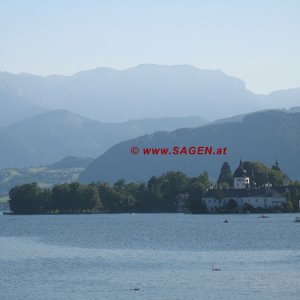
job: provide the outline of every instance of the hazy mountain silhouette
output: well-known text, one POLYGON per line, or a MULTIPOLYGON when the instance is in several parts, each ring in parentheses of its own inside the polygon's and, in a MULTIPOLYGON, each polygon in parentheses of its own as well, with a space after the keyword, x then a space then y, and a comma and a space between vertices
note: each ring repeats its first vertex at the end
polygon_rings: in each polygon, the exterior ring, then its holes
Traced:
POLYGON ((246 115, 242 121, 208 125, 194 129, 181 129, 171 132, 158 132, 151 135, 147 135, 117 144, 90 164, 80 176, 81 182, 105 181, 114 182, 120 178, 136 181, 143 181, 154 175, 159 175, 167 171, 181 171, 191 176, 196 176, 206 169, 212 177, 217 178, 222 163, 228 161, 234 169, 241 157, 243 160, 259 161, 271 166, 277 159, 283 170, 292 178, 299 177, 300 161, 299 157, 300 149, 300 113, 291 113, 276 111, 267 111, 246 115), (197 146, 227 147, 227 155, 221 156, 214 155, 210 156, 166 155, 151 155, 147 156, 142 154, 132 155, 129 150, 133 146, 137 146, 141 149, 145 147, 152 147, 197 146))
MULTIPOLYGON (((24 74, 15 75, 0 71, 0 87, 4 85, 7 93, 18 97, 26 102, 30 101, 32 105, 42 107, 46 109, 65 109, 91 119, 111 122, 156 117, 200 115, 210 120, 228 117, 267 108, 277 108, 294 106, 300 103, 300 88, 275 92, 268 95, 257 95, 247 90, 243 81, 227 75, 219 70, 203 70, 187 65, 179 65, 169 66, 148 64, 150 65, 141 65, 121 71, 108 68, 101 68, 80 72, 71 76, 54 75, 46 77, 24 74)), ((5 111, 7 99, 0 93, 0 111, 5 111)), ((14 121, 17 117, 8 109, 6 116, 11 116, 14 121)))
POLYGON ((158 130, 173 130, 179 127, 197 127, 205 123, 203 119, 199 117, 134 120, 122 123, 103 123, 87 119, 67 111, 58 110, 37 115, 7 127, 0 128, 0 139, 1 143, 0 154, 0 168, 11 167, 22 167, 43 165, 52 163, 67 156, 80 156, 84 157, 89 156, 95 157, 102 153, 116 143, 148 133, 158 130))
POLYGON ((16 122, 18 122, 24 119, 45 111, 43 108, 29 101, 23 97, 19 96, 17 89, 12 89, 6 85, 5 74, 0 72, 0 127, 10 125, 16 122))

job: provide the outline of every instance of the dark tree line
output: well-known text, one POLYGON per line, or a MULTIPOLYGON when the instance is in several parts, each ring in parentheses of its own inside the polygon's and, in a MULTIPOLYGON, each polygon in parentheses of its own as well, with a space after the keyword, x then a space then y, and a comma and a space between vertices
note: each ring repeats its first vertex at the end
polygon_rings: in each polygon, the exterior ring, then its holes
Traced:
POLYGON ((29 183, 31 184, 26 184, 12 188, 9 193, 10 200, 9 202, 10 208, 13 213, 31 214, 38 213, 68 213, 89 212, 101 208, 101 203, 98 191, 93 185, 83 185, 78 183, 64 184, 54 186, 52 190, 39 187, 36 183, 29 183))
POLYGON ((111 186, 105 182, 101 182, 85 185, 78 183, 74 183, 57 185, 50 189, 41 188, 35 183, 21 185, 11 189, 9 194, 10 198, 9 202, 11 211, 15 213, 74 213, 100 211, 105 212, 176 212, 176 196, 181 193, 188 193, 190 196, 188 201, 188 205, 197 211, 206 209, 202 206, 201 197, 208 188, 210 184, 207 171, 197 177, 191 178, 180 172, 168 172, 158 177, 153 175, 146 183, 128 183, 121 179, 111 186))
POLYGON ((52 203, 51 194, 51 190, 47 189, 40 188, 35 182, 30 184, 26 184, 12 188, 9 193, 10 200, 9 203, 11 211, 15 213, 42 213, 51 209, 52 203))
MULTIPOLYGON (((126 182, 122 179, 111 185, 105 182, 101 182, 85 185, 76 182, 68 184, 55 185, 52 189, 41 188, 36 183, 26 184, 15 187, 9 191, 10 200, 9 202, 11 211, 15 213, 69 213, 92 212, 96 211, 117 213, 120 212, 176 212, 176 197, 180 194, 189 194, 186 202, 187 206, 190 211, 195 213, 207 211, 206 205, 201 199, 204 194, 212 184, 209 180, 208 173, 204 171, 203 173, 196 177, 191 178, 180 172, 169 172, 165 173, 160 176, 153 176, 145 183, 140 183, 126 182)), ((257 186, 265 184, 267 180, 275 186, 279 186, 289 181, 287 176, 281 172, 277 163, 270 169, 261 163, 255 162, 245 162, 244 167, 251 178, 251 181, 256 181, 257 186)), ((218 195, 219 200, 223 197, 223 189, 231 188, 233 183, 233 177, 230 167, 228 163, 224 163, 221 169, 217 184, 218 195)), ((299 208, 299 203, 300 193, 298 189, 288 191, 287 198, 287 205, 286 210, 291 211, 299 208)), ((236 203, 230 201, 228 209, 233 211, 236 207, 236 203)), ((295 181, 295 185, 300 184, 295 181)))
POLYGON ((188 206, 189 205, 201 206, 201 197, 209 187, 210 184, 207 172, 205 172, 198 177, 190 178, 181 172, 168 172, 160 176, 153 176, 145 183, 126 183, 123 179, 118 181, 112 186, 102 182, 95 184, 100 194, 104 210, 111 212, 176 212, 176 197, 181 193, 185 193, 189 194, 188 206))

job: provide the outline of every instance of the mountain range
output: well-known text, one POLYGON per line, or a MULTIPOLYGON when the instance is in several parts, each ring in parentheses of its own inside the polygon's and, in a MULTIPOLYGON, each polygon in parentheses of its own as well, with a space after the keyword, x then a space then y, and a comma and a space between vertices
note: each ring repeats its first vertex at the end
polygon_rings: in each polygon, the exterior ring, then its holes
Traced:
POLYGON ((58 110, 39 114, 9 126, 0 128, 0 139, 1 143, 0 152, 0 168, 18 168, 45 165, 50 164, 67 156, 96 157, 103 153, 116 143, 159 130, 166 130, 168 131, 183 127, 199 127, 207 122, 200 117, 172 118, 133 120, 121 123, 104 123, 87 119, 78 115, 62 110, 58 110))
POLYGON ((53 75, 45 77, 22 73, 17 75, 4 72, 0 72, 0 126, 10 125, 42 111, 62 109, 75 113, 94 120, 109 122, 118 122, 136 119, 199 115, 209 120, 214 120, 268 108, 284 108, 300 105, 300 88, 274 92, 268 95, 258 95, 248 90, 242 80, 228 75, 219 70, 204 70, 188 65, 175 65, 171 66, 146 64, 123 70, 116 70, 108 68, 101 68, 80 72, 71 76, 53 75))
MULTIPOLYGON (((300 105, 300 88, 273 92, 268 95, 257 95, 249 91, 241 80, 227 75, 219 70, 203 70, 187 65, 166 66, 162 65, 140 65, 136 67, 120 71, 107 68, 101 68, 80 72, 71 76, 52 75, 44 77, 23 73, 17 75, 6 72, 0 72, 0 168, 15 167, 26 167, 50 164, 67 156, 98 157, 114 145, 123 141, 159 131, 172 131, 179 128, 195 128, 207 124, 209 120, 215 120, 210 126, 227 123, 241 122, 248 117, 249 112, 267 108, 280 108, 300 105), (206 117, 186 117, 196 115, 206 117)), ((167 140, 172 134, 159 132, 150 137, 165 136, 167 140)), ((300 109, 296 107, 289 111, 296 112, 300 109)), ((241 150, 238 156, 244 156, 241 150)), ((189 132, 187 129, 178 132, 189 132)), ((255 134, 250 130, 250 135, 255 134)), ((227 131, 223 135, 229 135, 227 131)))
POLYGON ((43 112, 45 111, 45 109, 35 104, 34 104, 27 100, 4 89, 1 89, 1 81, 0 84, 0 127, 11 125, 27 118, 43 112))
POLYGON ((193 129, 179 129, 172 132, 157 132, 117 144, 95 160, 81 173, 80 178, 81 182, 107 181, 112 183, 121 178, 130 181, 146 181, 153 175, 160 175, 164 172, 171 171, 181 171, 190 176, 197 176, 206 169, 212 178, 217 179, 222 164, 226 161, 230 163, 233 170, 237 167, 240 159, 251 161, 258 161, 271 166, 277 159, 282 169, 290 178, 299 178, 300 162, 299 156, 300 150, 300 113, 291 113, 280 111, 267 111, 254 113, 244 116, 242 120, 218 124, 211 124, 193 129), (200 146, 211 146, 215 149, 220 147, 227 148, 226 155, 167 155, 143 155, 143 148, 171 148, 175 146, 181 147, 200 146), (138 155, 133 155, 130 151, 132 146, 139 147, 140 151, 138 155))

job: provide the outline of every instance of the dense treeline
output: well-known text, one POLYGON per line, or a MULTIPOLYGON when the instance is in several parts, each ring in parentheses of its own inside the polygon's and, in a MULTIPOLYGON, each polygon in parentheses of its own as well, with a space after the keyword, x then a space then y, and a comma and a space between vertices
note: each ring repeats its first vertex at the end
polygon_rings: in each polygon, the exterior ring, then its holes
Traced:
POLYGON ((22 213, 26 214, 39 213, 67 213, 90 212, 101 209, 101 203, 98 190, 93 185, 84 185, 77 183, 63 184, 54 186, 52 190, 39 187, 36 183, 17 186, 10 190, 9 195, 10 199, 9 203, 11 211, 15 213, 22 213))
MULTIPOLYGON (((10 208, 13 213, 71 213, 94 212, 176 212, 176 198, 179 194, 188 195, 185 200, 188 208, 191 212, 198 213, 207 211, 206 205, 201 199, 204 194, 212 184, 209 180, 208 173, 204 171, 203 173, 196 177, 190 178, 180 172, 168 172, 160 176, 153 176, 145 183, 135 183, 131 182, 127 183, 124 179, 119 180, 112 186, 105 182, 101 182, 85 185, 76 182, 68 184, 63 184, 57 185, 50 189, 41 188, 35 183, 21 185, 10 190, 10 208)), ((267 182, 275 186, 280 186, 288 184, 299 185, 299 182, 292 183, 284 173, 282 173, 277 163, 271 169, 258 162, 245 162, 244 167, 248 174, 250 174, 252 187, 263 186, 267 182)), ((233 182, 233 175, 228 163, 224 163, 221 169, 219 178, 215 186, 220 193, 220 198, 222 198, 222 189, 232 188, 233 182)), ((299 189, 291 189, 286 193, 287 201, 286 211, 298 210, 299 206, 299 202, 300 194, 299 189)), ((235 204, 231 202, 228 209, 233 210, 235 204)))
POLYGON ((124 212, 128 211, 151 212, 176 212, 176 198, 179 193, 187 193, 190 195, 188 205, 196 205, 201 206, 201 197, 209 187, 210 184, 207 172, 205 172, 198 177, 190 178, 180 172, 169 172, 158 177, 153 175, 148 182, 139 184, 135 183, 127 183, 123 180, 119 180, 112 186, 110 186, 106 183, 99 183, 95 184, 101 196, 103 207, 110 212, 124 212))
POLYGON ((176 196, 181 193, 187 193, 190 195, 189 200, 189 205, 197 210, 202 209, 201 197, 205 191, 209 188, 210 183, 206 172, 197 177, 191 178, 180 172, 169 172, 158 177, 154 176, 146 183, 127 183, 123 180, 119 180, 112 186, 104 182, 87 185, 76 183, 57 185, 50 189, 45 189, 40 187, 35 183, 27 184, 15 187, 9 191, 11 212, 18 213, 72 213, 102 211, 107 212, 176 212, 176 196))
MULTIPOLYGON (((263 184, 269 183, 273 186, 278 186, 287 185, 291 183, 291 182, 287 175, 283 173, 279 167, 277 160, 275 164, 270 168, 263 164, 259 162, 246 161, 243 163, 243 167, 247 175, 251 180, 251 184, 255 183, 255 186, 259 187, 265 185, 263 184)), ((225 188, 229 188, 233 186, 233 174, 229 165, 226 161, 222 166, 219 177, 217 183, 219 187, 225 188)))

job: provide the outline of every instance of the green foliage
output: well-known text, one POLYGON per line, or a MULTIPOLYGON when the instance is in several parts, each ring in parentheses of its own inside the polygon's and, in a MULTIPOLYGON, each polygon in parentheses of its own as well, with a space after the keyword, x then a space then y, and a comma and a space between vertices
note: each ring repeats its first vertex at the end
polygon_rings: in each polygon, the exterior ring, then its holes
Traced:
POLYGON ((104 211, 111 212, 129 212, 133 211, 156 212, 176 212, 176 198, 179 193, 186 193, 190 194, 188 206, 191 201, 197 201, 203 194, 206 191, 210 184, 207 172, 205 172, 197 177, 189 178, 184 174, 180 172, 167 172, 158 177, 159 176, 152 176, 147 183, 136 184, 131 182, 127 183, 123 180, 119 180, 112 186, 104 182, 97 183, 96 186, 101 196, 101 199, 104 211))
POLYGON ((189 207, 190 211, 194 214, 200 213, 204 213, 207 212, 207 207, 205 203, 206 202, 203 202, 200 198, 198 199, 192 199, 192 201, 190 203, 189 207))
POLYGON ((247 213, 248 212, 254 213, 256 211, 254 207, 250 204, 249 203, 245 203, 243 206, 243 211, 247 213))
POLYGON ((61 212, 76 212, 87 211, 95 209, 101 207, 100 197, 97 188, 91 185, 83 185, 79 183, 72 183, 68 184, 65 184, 53 186, 52 195, 54 205, 54 209, 55 209, 61 212))
POLYGON ((9 193, 10 199, 9 203, 11 211, 15 213, 47 213, 55 211, 62 213, 80 212, 89 211, 99 208, 101 205, 99 194, 97 189, 91 185, 83 185, 76 183, 58 185, 54 186, 52 190, 40 188, 36 183, 32 183, 14 187, 9 193))
MULTIPOLYGON (((292 206, 294 211, 298 211, 299 209, 300 191, 295 188, 291 188, 287 193, 286 197, 287 201, 287 203, 291 203, 289 207, 291 207, 292 206)), ((288 207, 287 208, 288 210, 288 207)))
POLYGON ((232 187, 226 182, 223 182, 217 186, 222 189, 228 189, 232 187))
POLYGON ((207 208, 205 202, 202 201, 202 197, 212 183, 209 180, 208 173, 205 171, 197 177, 191 178, 188 183, 187 185, 186 192, 189 194, 188 205, 189 210, 193 213, 202 213, 207 212, 207 208))
POLYGON ((52 186, 59 183, 64 182, 76 181, 78 178, 80 172, 83 171, 83 168, 54 169, 53 166, 46 167, 48 166, 32 168, 28 168, 14 169, 16 168, 8 169, 0 169, 0 194, 8 194, 9 190, 17 185, 21 185, 32 182, 37 182, 39 186, 52 186))
POLYGON ((51 192, 47 189, 43 189, 38 187, 37 183, 33 183, 27 184, 21 186, 17 186, 10 190, 9 195, 10 198, 9 203, 11 211, 15 213, 40 213, 48 210, 52 205, 51 192))
POLYGON ((228 162, 224 162, 221 168, 220 174, 218 179, 217 183, 223 187, 229 187, 233 185, 233 176, 229 165, 228 162))
POLYGON ((235 211, 238 207, 238 205, 236 201, 234 199, 230 199, 227 204, 227 209, 231 211, 235 211))
MULTIPOLYGON (((88 185, 81 184, 77 182, 66 184, 55 185, 51 190, 41 188, 35 183, 15 187, 9 192, 11 210, 16 213, 46 213, 50 212, 67 213, 74 213, 98 211, 117 213, 122 212, 176 212, 176 198, 180 193, 188 195, 186 202, 187 206, 192 213, 202 213, 207 211, 207 207, 201 199, 211 185, 208 174, 205 170, 203 173, 196 177, 190 178, 180 172, 169 172, 165 173, 160 176, 153 176, 145 183, 139 183, 127 182, 121 178, 112 186, 105 182, 100 182, 88 185)), ((281 171, 268 169, 265 165, 255 162, 245 162, 244 165, 247 171, 255 173, 255 178, 258 178, 258 182, 264 183, 265 175, 274 172, 282 179, 282 175, 281 171)), ((223 164, 218 187, 217 199, 224 198, 225 188, 229 188, 230 169, 228 164, 223 164)), ((300 191, 295 188, 289 190, 287 194, 287 203, 285 209, 286 211, 299 210, 300 191)), ((232 211, 237 211, 237 204, 232 198, 228 203, 225 209, 232 211)), ((243 208, 244 212, 253 212, 256 210, 252 206, 246 203, 243 208)))
POLYGON ((288 202, 284 203, 284 210, 288 212, 293 212, 294 208, 294 206, 292 202, 293 201, 286 201, 288 202))
POLYGON ((102 203, 104 211, 113 212, 123 212, 134 209, 132 208, 136 200, 134 194, 136 193, 136 189, 139 186, 131 183, 126 184, 124 180, 120 180, 115 183, 113 187, 110 187, 108 183, 104 182, 99 182, 101 183, 96 184, 96 187, 101 196, 102 203))
POLYGON ((247 173, 251 178, 251 179, 255 181, 257 186, 261 186, 267 183, 267 181, 273 185, 274 186, 280 186, 289 181, 287 176, 281 172, 279 168, 268 168, 266 165, 262 164, 264 163, 247 161, 243 163, 243 166, 247 173))

